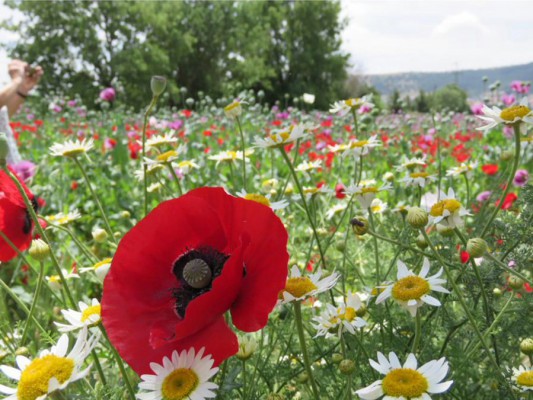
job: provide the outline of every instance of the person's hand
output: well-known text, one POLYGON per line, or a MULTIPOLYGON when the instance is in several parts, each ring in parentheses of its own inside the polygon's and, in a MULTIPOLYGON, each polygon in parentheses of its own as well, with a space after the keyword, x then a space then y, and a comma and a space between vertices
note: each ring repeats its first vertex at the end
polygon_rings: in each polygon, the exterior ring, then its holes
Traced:
POLYGON ((28 64, 22 60, 14 59, 8 65, 8 72, 12 80, 23 80, 28 64))
POLYGON ((24 72, 23 80, 19 85, 18 90, 24 94, 28 94, 38 83, 42 76, 44 72, 40 66, 32 67, 26 64, 24 72))

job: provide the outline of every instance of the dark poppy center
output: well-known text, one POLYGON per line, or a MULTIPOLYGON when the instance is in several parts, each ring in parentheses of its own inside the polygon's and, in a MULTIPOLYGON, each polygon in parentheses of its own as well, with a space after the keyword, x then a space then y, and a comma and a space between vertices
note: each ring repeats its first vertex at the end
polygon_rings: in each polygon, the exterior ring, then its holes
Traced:
POLYGON ((225 262, 230 257, 210 247, 206 247, 188 251, 177 259, 173 267, 173 273, 180 285, 173 290, 173 295, 176 300, 175 309, 179 317, 184 318, 188 304, 194 299, 199 296, 210 291, 215 280, 222 272, 225 262))

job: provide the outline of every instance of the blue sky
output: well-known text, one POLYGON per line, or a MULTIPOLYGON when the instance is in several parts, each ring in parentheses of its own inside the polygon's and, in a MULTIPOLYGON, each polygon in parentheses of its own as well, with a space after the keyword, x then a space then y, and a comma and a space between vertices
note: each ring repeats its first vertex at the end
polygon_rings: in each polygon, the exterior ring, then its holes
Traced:
MULTIPOLYGON (((533 52, 529 42, 533 35, 533 0, 387 0, 341 0, 342 14, 347 23, 343 31, 343 50, 351 55, 352 71, 366 74, 417 71, 446 71, 458 69, 475 69, 527 63, 533 61, 533 52)), ((7 55, 0 49, 0 84, 7 82, 7 55)), ((16 41, 17 35, 0 30, 0 43, 16 41)), ((13 17, 10 11, 0 0, 0 20, 13 17)))

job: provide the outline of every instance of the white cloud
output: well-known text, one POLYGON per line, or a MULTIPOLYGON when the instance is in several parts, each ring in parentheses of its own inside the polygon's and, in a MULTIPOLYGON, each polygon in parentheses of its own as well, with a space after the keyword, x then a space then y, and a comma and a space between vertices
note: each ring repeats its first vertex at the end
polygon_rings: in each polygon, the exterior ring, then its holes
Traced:
POLYGON ((462 11, 461 13, 446 17, 434 28, 432 33, 435 35, 446 35, 450 33, 454 33, 458 31, 462 34, 466 31, 478 31, 484 34, 488 34, 491 30, 483 24, 482 24, 478 16, 466 11, 462 11))

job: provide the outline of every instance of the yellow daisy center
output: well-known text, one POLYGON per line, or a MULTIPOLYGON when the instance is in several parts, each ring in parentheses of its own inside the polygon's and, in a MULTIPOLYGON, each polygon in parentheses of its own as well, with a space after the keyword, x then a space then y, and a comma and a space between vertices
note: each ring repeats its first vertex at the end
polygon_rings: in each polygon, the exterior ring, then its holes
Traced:
POLYGON ((319 189, 317 188, 304 188, 303 190, 305 194, 314 194, 318 193, 319 189))
POLYGON ((418 398, 429 389, 429 384, 426 378, 419 372, 415 370, 407 368, 399 368, 391 371, 386 375, 382 382, 382 389, 385 394, 392 397, 414 398, 418 398))
POLYGON ((411 173, 410 176, 412 178, 426 178, 430 175, 428 173, 424 172, 420 172, 416 173, 411 173))
POLYGON ((376 193, 378 192, 378 188, 374 187, 365 187, 361 189, 362 194, 372 193, 376 193))
POLYGON ((296 298, 300 298, 313 291, 317 289, 317 286, 307 277, 292 277, 294 278, 289 278, 286 284, 285 291, 289 293, 296 298))
POLYGON ((70 157, 74 157, 78 155, 82 154, 86 152, 85 148, 77 147, 79 148, 74 148, 66 150, 63 151, 63 156, 70 157))
POLYGON ((345 320, 351 323, 356 316, 356 311, 355 309, 351 307, 347 307, 344 313, 345 314, 340 314, 339 317, 341 320, 345 320))
POLYGON ((529 108, 523 105, 516 105, 505 109, 501 111, 500 117, 504 120, 509 122, 513 122, 516 118, 520 119, 528 115, 531 111, 529 108))
POLYGON ((49 277, 49 282, 53 283, 60 282, 61 280, 59 275, 54 275, 49 277))
POLYGON ((529 143, 533 142, 533 137, 523 137, 525 138, 521 138, 521 142, 524 142, 529 143))
POLYGON ((70 378, 75 367, 75 363, 72 359, 61 357, 54 355, 48 355, 41 358, 36 359, 29 364, 27 368, 23 370, 17 389, 17 400, 34 400, 48 393, 48 386, 51 378, 56 378, 61 385, 70 378))
POLYGON ((418 300, 424 295, 430 292, 430 286, 428 282, 424 279, 418 276, 414 275, 405 277, 397 281, 394 285, 392 289, 392 295, 396 300, 405 301, 414 300, 418 300))
POLYGON ((445 209, 446 210, 447 210, 452 214, 457 211, 461 208, 461 203, 458 201, 454 199, 448 199, 440 201, 433 205, 430 211, 430 215, 434 217, 441 216, 443 215, 445 209))
POLYGON ((533 387, 533 371, 528 371, 521 373, 517 378, 517 384, 528 387, 533 387))
POLYGON ((257 202, 266 206, 270 207, 270 203, 269 199, 262 195, 258 194, 247 194, 243 197, 247 200, 249 200, 257 202))
POLYGON ((84 322, 89 319, 92 315, 96 315, 100 316, 101 314, 101 305, 98 304, 98 305, 91 306, 87 308, 82 312, 81 321, 84 322))
POLYGON ((285 142, 290 137, 290 133, 288 132, 282 132, 282 133, 270 135, 270 139, 275 143, 281 142, 285 142))
POLYGON ((350 143, 350 148, 360 148, 366 146, 368 144, 368 140, 365 140, 361 141, 355 141, 350 143))
POLYGON ((98 270, 96 269, 106 266, 112 262, 112 260, 111 258, 107 258, 103 260, 94 265, 94 270, 98 270))
POLYGON ((161 391, 163 399, 168 400, 179 400, 189 398, 189 395, 198 387, 199 381, 198 375, 193 370, 186 368, 180 368, 171 372, 164 380, 162 384, 161 391))
POLYGON ((236 102, 238 101, 234 102, 225 107, 224 110, 225 111, 227 112, 235 109, 240 106, 240 102, 236 102))
POLYGON ((362 104, 361 99, 356 98, 352 98, 344 101, 345 105, 349 106, 350 107, 358 107, 362 104))
POLYGON ((160 162, 168 162, 172 157, 176 157, 178 154, 176 151, 172 150, 165 152, 157 156, 156 159, 160 162))

